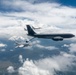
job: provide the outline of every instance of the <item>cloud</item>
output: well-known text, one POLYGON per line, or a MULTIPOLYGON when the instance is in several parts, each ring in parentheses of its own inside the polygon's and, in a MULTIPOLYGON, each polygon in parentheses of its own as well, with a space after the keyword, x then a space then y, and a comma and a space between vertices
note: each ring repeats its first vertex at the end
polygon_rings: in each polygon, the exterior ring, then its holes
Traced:
POLYGON ((76 43, 72 43, 72 45, 71 43, 69 49, 71 53, 75 53, 76 51, 76 43))
POLYGON ((73 61, 74 61, 75 56, 73 56, 70 54, 65 53, 61 53, 60 55, 47 58, 37 60, 33 61, 34 60, 29 60, 27 59, 19 69, 18 71, 20 75, 26 75, 24 74, 33 75, 54 75, 56 71, 69 71, 70 70, 72 65, 74 65, 73 61), (66 63, 65 64, 65 62, 66 62, 66 63))
POLYGON ((23 59, 22 55, 19 55, 19 59, 20 63, 23 63, 23 59))
POLYGON ((66 53, 67 52, 61 52, 61 54, 65 57, 71 58, 75 58, 75 55, 66 53))
POLYGON ((27 37, 26 32, 25 30, 24 32, 24 28, 20 26, 15 27, 17 26, 11 27, 13 26, 6 28, 4 28, 6 27, 0 28, 0 38, 3 37, 1 38, 6 38, 7 37, 8 39, 12 39, 12 37, 16 36, 19 37, 20 36, 25 37, 23 36, 27 37), (8 35, 9 36, 7 36, 7 35, 8 35))
POLYGON ((9 66, 7 69, 8 73, 14 73, 15 71, 13 66, 9 66))
MULTIPOLYGON (((70 29, 72 27, 73 27, 74 24, 74 27, 76 23, 75 20, 76 15, 75 12, 76 14, 76 9, 74 8, 69 7, 65 6, 61 6, 60 4, 54 3, 43 3, 35 4, 35 5, 28 2, 26 2, 20 1, 19 4, 19 6, 15 6, 16 9, 18 7, 25 10, 22 12, 14 12, 9 14, 8 12, 7 14, 8 16, 23 17, 28 18, 34 20, 36 20, 45 24, 50 24, 60 26, 61 24, 64 28, 65 26, 68 27, 67 25, 70 25, 70 29), (72 26, 71 25, 69 24, 72 24, 72 26), (64 12, 65 11, 67 12, 64 12)), ((17 5, 15 1, 15 4, 13 1, 13 4, 17 5)), ((13 5, 12 7, 14 7, 13 5)))
POLYGON ((11 52, 15 50, 10 49, 11 52))
POLYGON ((42 31, 41 29, 37 31, 39 32, 43 32, 41 33, 46 32, 46 33, 49 32, 47 33, 51 32, 50 33, 54 31, 55 32, 60 32, 64 33, 62 32, 74 33, 76 36, 76 29, 75 31, 76 25, 75 26, 76 22, 75 20, 76 18, 76 9, 71 7, 63 6, 59 5, 61 4, 55 3, 48 3, 50 2, 42 3, 34 4, 26 0, 25 1, 23 0, 17 0, 19 1, 12 0, 12 2, 11 2, 8 0, 4 1, 3 0, 3 5, 4 3, 6 7, 10 7, 12 9, 18 9, 22 12, 15 12, 17 11, 10 12, 4 13, 6 12, 2 13, 0 11, 0 20, 1 18, 0 22, 1 20, 0 25, 0 30, 1 28, 0 32, 1 36, 4 34, 12 36, 19 35, 17 36, 21 35, 19 36, 25 36, 26 32, 24 32, 22 27, 23 25, 25 28, 26 26, 24 25, 29 24, 30 24, 36 27, 39 26, 43 27, 42 28, 42 31), (22 22, 22 26, 20 24, 19 20, 20 22, 20 20, 24 21, 22 22), (47 30, 47 31, 44 30, 48 29, 47 30), (22 30, 22 34, 21 32, 22 30), (21 11, 22 10, 24 11, 21 11), (65 11, 67 12, 64 12, 65 11), (45 28, 47 29, 44 29, 45 28))
POLYGON ((51 32, 50 33, 54 31, 55 32, 60 32, 65 33, 63 32, 74 33, 76 36, 76 29, 75 31, 76 25, 75 26, 76 22, 75 20, 76 18, 76 9, 71 7, 63 6, 59 5, 61 4, 55 3, 48 3, 50 2, 42 3, 34 4, 30 2, 22 0, 17 0, 19 1, 12 0, 12 2, 11 2, 8 0, 2 2, 6 5, 7 8, 8 4, 11 8, 12 10, 12 8, 15 9, 20 9, 24 11, 18 12, 14 12, 0 13, 0 20, 1 18, 0 22, 1 20, 0 25, 0 30, 1 28, 0 33, 2 37, 2 35, 5 36, 2 34, 11 35, 8 37, 17 35, 20 36, 18 35, 23 36, 25 36, 26 32, 24 32, 22 26, 21 26, 19 21, 22 20, 23 22, 21 23, 25 26, 23 27, 27 27, 24 25, 29 24, 30 24, 36 27, 39 26, 43 27, 42 28, 42 30, 38 30, 38 32, 43 32, 41 33, 46 32, 46 33, 49 32, 47 33, 51 32), (47 31, 44 30, 48 29, 47 30, 47 31), (67 12, 64 12, 65 11, 67 12), (45 28, 47 29, 44 29, 45 28))
POLYGON ((7 51, 5 50, 7 49, 1 49, 0 51, 3 52, 7 51))
POLYGON ((12 37, 8 40, 17 41, 25 41, 25 38, 21 36, 17 37, 19 36, 14 36, 12 37))
MULTIPOLYGON (((65 44, 61 47, 67 47, 68 48, 70 53, 75 53, 76 51, 76 43, 72 43, 70 44, 65 44)), ((65 53, 65 55, 66 55, 66 54, 65 53)))
POLYGON ((45 46, 38 44, 36 44, 35 47, 37 47, 41 49, 53 50, 57 49, 59 49, 53 46, 45 46))
POLYGON ((0 47, 6 47, 8 45, 1 43, 0 42, 0 47))
POLYGON ((49 72, 45 70, 39 69, 32 61, 26 60, 23 65, 23 67, 20 67, 19 70, 19 74, 24 75, 26 74, 31 75, 47 75, 48 74, 49 75, 49 72), (26 68, 25 69, 25 67, 26 67, 26 68))
MULTIPOLYGON (((40 4, 36 2, 39 2, 42 3, 42 1, 39 1, 39 0, 16 0, 16 1, 15 0, 11 0, 11 1, 10 0, 6 0, 6 1, 3 0, 3 1, 1 1, 1 5, 3 5, 3 9, 9 11, 10 10, 10 11, 23 11, 23 10, 27 10, 30 11, 32 7, 32 9, 35 9, 33 5, 36 3, 36 4, 40 4)), ((55 0, 50 0, 50 1, 55 1, 55 0)), ((44 2, 45 3, 45 2, 44 2)), ((47 3, 47 2, 46 2, 47 3)), ((1 7, 2 7, 2 6, 1 7)))
POLYGON ((67 44, 65 44, 61 47, 69 47, 69 45, 67 44))

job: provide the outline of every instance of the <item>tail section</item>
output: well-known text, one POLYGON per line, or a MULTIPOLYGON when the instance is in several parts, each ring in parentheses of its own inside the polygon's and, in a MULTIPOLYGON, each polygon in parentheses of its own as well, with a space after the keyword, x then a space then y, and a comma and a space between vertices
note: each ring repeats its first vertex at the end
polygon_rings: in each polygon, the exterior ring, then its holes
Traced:
POLYGON ((32 35, 31 36, 35 34, 36 34, 30 26, 31 25, 27 25, 27 27, 28 35, 32 35))

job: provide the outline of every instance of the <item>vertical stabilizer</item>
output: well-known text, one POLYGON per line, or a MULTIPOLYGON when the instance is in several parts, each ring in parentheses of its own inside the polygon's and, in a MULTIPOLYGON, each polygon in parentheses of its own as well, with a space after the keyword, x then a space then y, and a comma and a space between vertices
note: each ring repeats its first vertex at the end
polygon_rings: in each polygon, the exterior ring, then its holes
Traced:
POLYGON ((32 35, 36 34, 32 28, 31 29, 30 25, 26 25, 27 27, 28 35, 32 35))

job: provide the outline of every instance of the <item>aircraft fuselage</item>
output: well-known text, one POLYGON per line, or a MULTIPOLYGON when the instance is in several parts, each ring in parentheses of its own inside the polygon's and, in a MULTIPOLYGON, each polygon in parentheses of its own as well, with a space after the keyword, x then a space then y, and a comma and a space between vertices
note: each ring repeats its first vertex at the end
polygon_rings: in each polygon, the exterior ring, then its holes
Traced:
POLYGON ((43 38, 50 39, 56 37, 69 38, 71 38, 75 36, 72 34, 33 34, 35 35, 30 35, 34 37, 43 38))

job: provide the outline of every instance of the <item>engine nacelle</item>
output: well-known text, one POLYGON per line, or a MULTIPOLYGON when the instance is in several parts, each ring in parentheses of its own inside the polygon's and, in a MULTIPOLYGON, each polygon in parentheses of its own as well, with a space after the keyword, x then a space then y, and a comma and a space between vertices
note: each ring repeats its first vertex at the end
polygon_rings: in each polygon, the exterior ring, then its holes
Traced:
POLYGON ((52 40, 57 41, 63 41, 63 38, 61 37, 55 37, 53 38, 52 39, 52 40))

